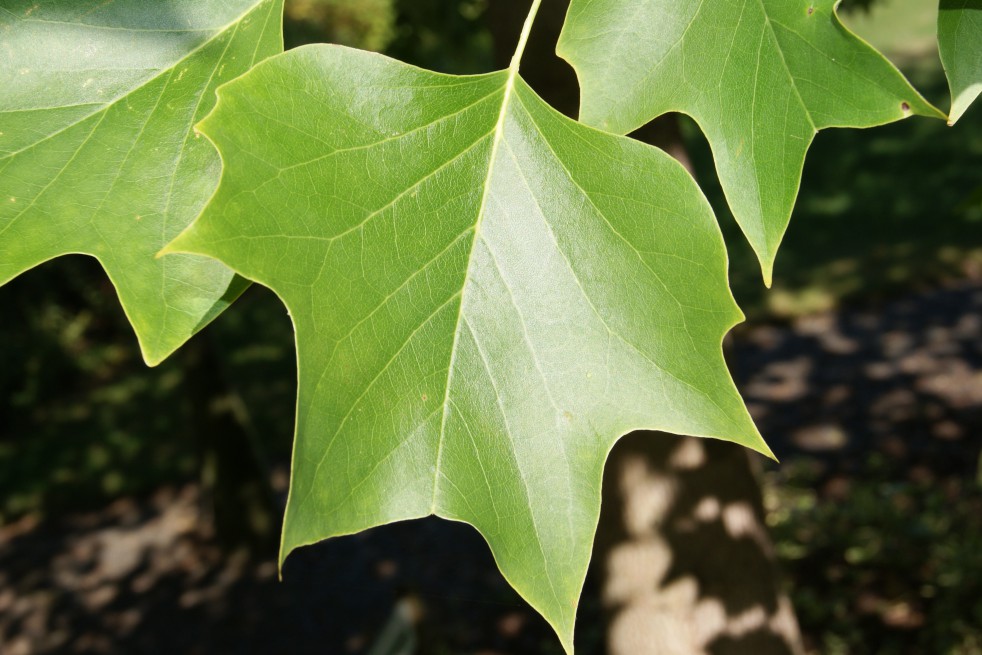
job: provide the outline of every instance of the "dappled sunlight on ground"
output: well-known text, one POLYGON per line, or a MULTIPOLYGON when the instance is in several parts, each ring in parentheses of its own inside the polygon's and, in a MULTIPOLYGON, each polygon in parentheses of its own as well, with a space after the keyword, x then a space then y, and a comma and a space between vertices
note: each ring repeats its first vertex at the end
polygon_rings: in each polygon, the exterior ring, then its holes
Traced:
MULTIPOLYGON (((982 496, 977 480, 982 431, 982 284, 967 282, 885 303, 741 328, 733 337, 730 362, 761 428, 783 463, 765 466, 767 518, 808 644, 818 653, 977 653, 982 605, 970 585, 982 575, 982 496)), ((285 583, 277 583, 273 553, 254 555, 223 551, 212 536, 199 483, 188 481, 179 485, 154 483, 144 493, 113 501, 83 495, 73 510, 67 482, 56 501, 28 501, 0 527, 0 640, 8 653, 98 652, 113 653, 228 652, 366 652, 385 627, 398 624, 399 608, 413 607, 407 631, 434 653, 559 653, 558 645, 542 620, 505 585, 481 539, 468 527, 436 520, 398 524, 298 551, 285 566, 285 583)), ((258 342, 236 365, 265 370, 264 340, 248 313, 278 311, 262 294, 243 305, 245 316, 232 317, 258 342)), ((592 580, 581 613, 579 641, 584 653, 599 642, 599 591, 592 580)), ((693 515, 739 532, 746 522, 706 503, 691 507, 693 515)), ((283 496, 285 451, 269 443, 274 458, 273 485, 283 496)), ((288 415, 272 419, 252 400, 257 422, 289 432, 288 415)), ((243 397, 255 399, 278 387, 268 371, 243 397)), ((31 475, 5 479, 6 495, 44 493, 20 482, 31 475)), ((138 456, 120 469, 122 475, 137 476, 152 461, 138 456)), ((2 436, 13 454, 21 440, 47 438, 26 431, 2 436)), ((44 456, 28 465, 41 480, 46 477, 44 456)), ((726 629, 738 634, 742 614, 726 629)), ((137 412, 157 411, 134 400, 137 412)), ((82 468, 78 478, 101 475, 82 468)))
POLYGON ((974 586, 982 573, 982 284, 966 283, 856 310, 801 317, 786 327, 763 326, 742 331, 732 359, 753 412, 783 465, 769 468, 765 490, 770 528, 791 582, 795 606, 807 640, 816 653, 952 653, 967 655, 982 652, 982 603, 974 586))

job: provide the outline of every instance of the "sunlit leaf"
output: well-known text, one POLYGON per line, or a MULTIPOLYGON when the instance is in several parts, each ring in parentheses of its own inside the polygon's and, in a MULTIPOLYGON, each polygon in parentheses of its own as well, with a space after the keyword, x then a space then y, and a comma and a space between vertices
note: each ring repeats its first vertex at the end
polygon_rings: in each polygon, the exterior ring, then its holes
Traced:
POLYGON ((865 127, 891 122, 911 114, 944 117, 915 91, 887 60, 840 24, 831 0, 572 0, 558 52, 575 67, 582 88, 581 121, 617 133, 627 133, 666 112, 682 112, 694 118, 708 138, 729 205, 760 260, 765 281, 770 282, 776 253, 787 227, 798 190, 806 151, 818 130, 830 127, 865 127))
POLYGON ((982 0, 941 0, 938 23, 938 35, 940 54, 951 88, 952 102, 949 119, 952 124, 958 120, 982 91, 982 0))
POLYGON ((741 316, 727 288, 725 248, 710 208, 686 171, 660 150, 569 121, 543 103, 512 69, 476 77, 433 74, 378 55, 332 46, 309 46, 268 60, 220 90, 217 108, 199 127, 220 149, 225 166, 219 191, 201 216, 168 250, 213 255, 245 277, 271 287, 287 305, 296 329, 299 371, 297 432, 281 556, 296 547, 394 521, 433 514, 472 524, 485 536, 505 577, 546 617, 571 651, 574 617, 598 519, 602 465, 616 438, 634 429, 649 428, 731 440, 768 453, 728 375, 721 352, 721 337, 741 316))
POLYGON ((86 253, 99 259, 115 286, 149 364, 163 359, 221 311, 246 284, 221 264, 203 257, 185 256, 155 261, 155 253, 195 218, 217 185, 221 163, 211 144, 195 136, 191 127, 213 107, 215 87, 249 69, 254 62, 281 51, 281 0, 160 0, 149 4, 141 0, 49 0, 11 0, 0 5, 0 284, 45 261, 67 253, 86 253))

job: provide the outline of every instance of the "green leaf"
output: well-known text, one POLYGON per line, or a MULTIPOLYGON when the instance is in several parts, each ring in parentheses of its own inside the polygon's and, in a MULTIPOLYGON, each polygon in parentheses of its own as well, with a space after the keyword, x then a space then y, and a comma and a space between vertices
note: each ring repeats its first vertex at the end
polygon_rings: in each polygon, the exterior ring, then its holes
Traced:
POLYGON ((949 83, 952 97, 952 104, 949 116, 949 124, 954 124, 982 92, 982 0, 941 0, 938 22, 938 34, 940 54, 949 83))
POLYGON ((628 133, 667 111, 688 114, 701 126, 712 148, 719 176, 731 210, 758 256, 766 284, 770 284, 776 252, 786 230, 796 197, 806 152, 818 130, 829 127, 867 127, 895 121, 912 113, 938 117, 944 116, 924 100, 886 59, 840 24, 833 0, 572 0, 557 52, 574 66, 582 88, 581 121, 617 133, 628 133))
POLYGON ((434 514, 472 524, 485 536, 505 577, 550 622, 571 652, 575 608, 587 567, 599 510, 601 474, 606 455, 620 434, 643 428, 722 438, 767 452, 726 370, 721 351, 721 336, 742 317, 727 288, 725 248, 710 207, 684 169, 661 151, 635 141, 587 128, 554 112, 511 70, 463 78, 432 73, 377 55, 335 46, 307 46, 273 58, 220 89, 217 107, 198 128, 218 146, 225 164, 219 190, 200 218, 166 250, 213 255, 242 275, 272 288, 288 307, 296 329, 299 371, 297 432, 281 556, 302 545, 386 523, 434 514))
POLYGON ((245 282, 215 261, 191 255, 155 261, 155 254, 198 215, 217 185, 221 160, 206 140, 196 138, 192 126, 214 106, 214 88, 244 72, 256 61, 281 51, 281 0, 168 0, 153 3, 152 12, 143 0, 57 0, 40 3, 32 0, 13 0, 0 7, 0 272, 0 284, 45 261, 70 252, 96 256, 114 284, 149 365, 159 363, 218 314, 245 288, 245 282))

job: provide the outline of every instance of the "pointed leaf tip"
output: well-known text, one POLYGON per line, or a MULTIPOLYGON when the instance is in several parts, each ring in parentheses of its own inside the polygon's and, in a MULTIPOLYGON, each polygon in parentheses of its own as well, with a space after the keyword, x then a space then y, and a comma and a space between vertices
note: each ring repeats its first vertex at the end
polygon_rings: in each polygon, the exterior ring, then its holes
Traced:
POLYGON ((908 112, 942 117, 882 55, 843 26, 835 12, 833 2, 805 3, 782 0, 749 0, 745 2, 704 2, 700 0, 572 0, 557 50, 575 69, 581 85, 581 118, 590 124, 626 134, 664 113, 681 112, 693 117, 709 140, 726 199, 745 235, 759 254, 780 241, 792 214, 807 150, 818 130, 830 127, 868 127, 898 120, 908 112))
POLYGON ((960 119, 982 92, 982 0, 941 0, 939 8, 938 23, 939 52, 950 87, 952 102, 947 124, 952 125, 960 119))
POLYGON ((227 304, 222 299, 234 274, 216 261, 199 258, 176 265, 156 256, 171 237, 195 218, 217 185, 220 164, 212 145, 194 138, 192 124, 210 110, 215 87, 247 70, 256 61, 282 50, 279 21, 274 18, 282 8, 282 0, 161 0, 160 11, 134 11, 131 3, 103 3, 96 12, 80 12, 77 1, 52 0, 34 4, 28 13, 7 11, 3 20, 4 70, 19 70, 20 74, 6 76, 0 99, 3 143, 0 153, 0 197, 16 197, 18 202, 0 203, 0 280, 8 279, 61 254, 82 253, 97 257, 115 286, 125 313, 136 332, 145 361, 153 366, 171 354, 227 304))

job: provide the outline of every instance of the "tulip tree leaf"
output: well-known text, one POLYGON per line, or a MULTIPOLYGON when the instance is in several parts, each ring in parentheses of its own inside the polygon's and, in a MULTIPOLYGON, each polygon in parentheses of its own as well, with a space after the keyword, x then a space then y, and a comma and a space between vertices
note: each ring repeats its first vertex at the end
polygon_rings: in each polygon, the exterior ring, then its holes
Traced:
POLYGON ((818 130, 830 127, 867 127, 898 120, 912 113, 940 117, 944 115, 927 103, 889 62, 840 23, 831 0, 572 0, 557 50, 574 67, 581 85, 581 121, 617 133, 628 133, 667 111, 689 114, 707 135, 729 206, 759 258, 766 283, 770 284, 776 252, 785 232, 798 191, 805 154, 818 130))
POLYGON ((58 255, 85 253, 98 258, 115 286, 149 364, 157 364, 213 318, 245 288, 245 282, 215 260, 190 255, 158 260, 153 255, 195 218, 217 186, 221 160, 207 140, 194 138, 193 125, 214 106, 215 87, 249 69, 256 61, 281 51, 281 0, 161 0, 150 6, 141 0, 55 0, 44 2, 11 0, 0 9, 0 284, 58 255))
POLYGON ((982 0, 941 0, 938 23, 938 36, 940 53, 952 93, 952 105, 949 115, 949 123, 953 124, 960 118, 972 103, 982 92, 982 0))
POLYGON ((213 255, 240 274, 273 289, 289 309, 296 330, 299 370, 297 433, 281 557, 300 546, 386 523, 433 514, 470 523, 485 536, 506 579, 545 616, 570 651, 575 610, 588 562, 599 511, 601 474, 606 455, 618 437, 639 427, 727 439, 768 453, 727 372, 721 352, 721 336, 742 317, 728 290, 725 248, 710 208, 690 176, 671 158, 651 146, 583 126, 551 110, 512 69, 473 77, 442 76, 377 55, 335 46, 307 46, 270 59, 220 89, 217 107, 198 128, 218 146, 225 164, 219 189, 199 219, 165 250, 213 255))

